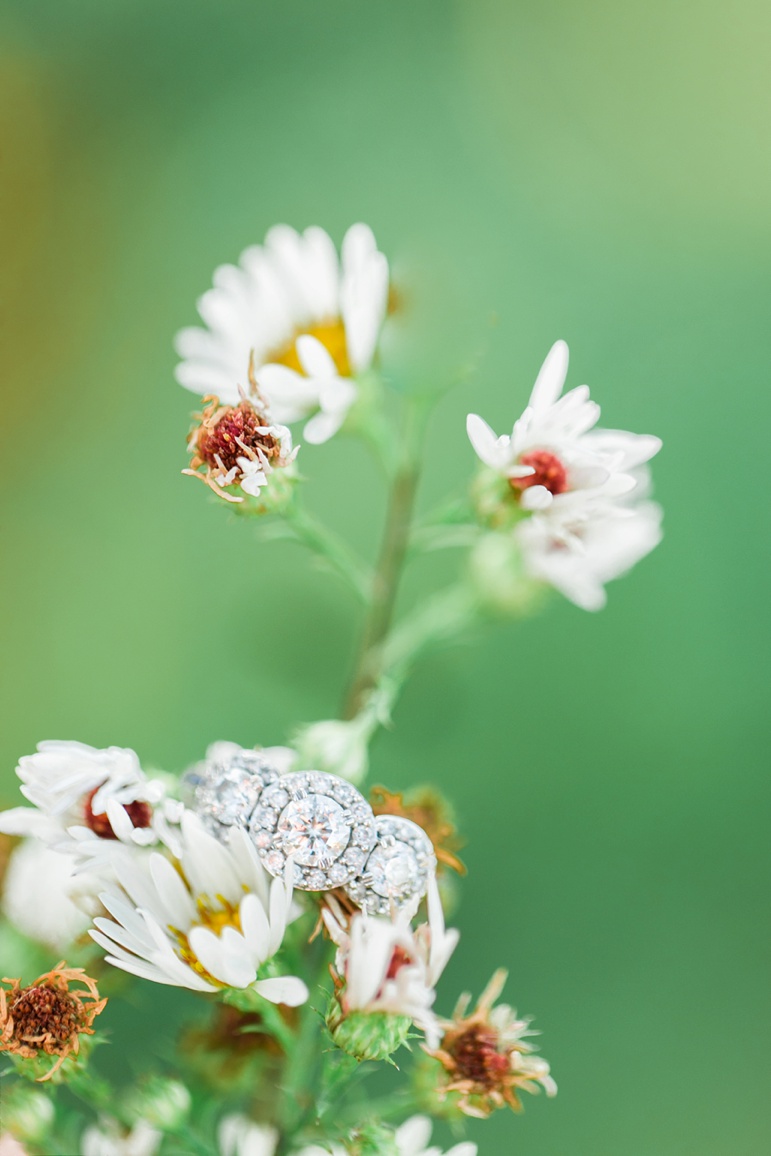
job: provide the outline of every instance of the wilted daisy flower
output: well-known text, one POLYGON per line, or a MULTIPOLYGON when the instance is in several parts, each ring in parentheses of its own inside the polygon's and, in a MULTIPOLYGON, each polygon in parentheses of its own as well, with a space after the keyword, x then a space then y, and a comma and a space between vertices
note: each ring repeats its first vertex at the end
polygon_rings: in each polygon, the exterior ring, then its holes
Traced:
POLYGON ((91 1125, 84 1133, 81 1140, 81 1148, 82 1156, 155 1156, 161 1145, 163 1134, 144 1120, 137 1121, 129 1131, 114 1120, 104 1118, 99 1126, 91 1125))
POLYGON ((615 498, 633 491, 639 481, 634 471, 657 453, 662 444, 658 438, 619 431, 593 430, 600 416, 600 407, 590 399, 588 386, 582 385, 561 396, 568 365, 568 346, 559 340, 551 349, 539 373, 527 408, 514 425, 512 434, 498 437, 481 417, 471 413, 467 420, 468 435, 477 454, 486 466, 505 479, 519 507, 524 511, 543 510, 558 506, 570 495, 581 493, 615 498))
POLYGON ((525 571, 532 577, 550 584, 582 609, 599 610, 606 604, 605 583, 624 574, 658 545, 662 537, 661 525, 662 511, 656 503, 648 502, 633 506, 605 501, 589 502, 578 500, 546 514, 537 514, 516 526, 513 533, 521 548, 525 571))
POLYGON ((138 846, 148 846, 158 842, 174 843, 174 826, 179 806, 167 798, 163 783, 146 778, 134 750, 115 747, 100 750, 78 742, 48 741, 38 744, 37 753, 21 758, 16 772, 22 783, 21 792, 34 806, 13 808, 0 813, 0 831, 15 835, 33 835, 60 849, 81 854, 96 866, 109 855, 110 843, 116 841, 138 846))
POLYGON ((349 927, 340 912, 326 905, 321 914, 330 935, 337 946, 335 992, 326 1021, 338 1046, 362 1058, 384 1058, 403 1042, 411 1022, 422 1030, 432 1047, 439 1039, 438 1022, 432 1010, 436 985, 458 941, 459 933, 453 929, 447 930, 435 877, 431 876, 427 895, 428 922, 413 929, 410 923, 418 907, 418 900, 396 912, 391 919, 359 913, 352 916, 349 927))
POLYGON ((389 791, 381 786, 374 786, 370 793, 370 803, 375 815, 393 815, 407 818, 423 829, 431 842, 439 869, 449 868, 462 875, 466 874, 466 868, 456 853, 463 846, 463 840, 459 835, 448 803, 438 790, 430 787, 420 787, 406 793, 389 791))
POLYGON ((51 1078, 68 1056, 79 1054, 81 1035, 93 1035, 93 1021, 106 1005, 107 999, 100 999, 96 983, 80 968, 66 968, 63 960, 55 968, 36 979, 32 985, 22 988, 19 979, 3 979, 2 984, 11 983, 10 991, 0 985, 0 1050, 29 1060, 42 1055, 59 1057, 48 1071, 39 1078, 41 1082, 51 1078), (71 984, 83 985, 75 990, 70 989, 71 984))
POLYGON ((91 875, 74 875, 75 862, 71 856, 59 853, 35 838, 24 839, 11 854, 3 883, 1 906, 3 912, 15 927, 30 938, 58 952, 66 950, 90 925, 90 915, 77 902, 82 897, 87 902, 102 885, 91 875))
POLYGON ((202 413, 195 416, 198 422, 189 439, 188 448, 192 456, 191 467, 183 472, 201 479, 220 497, 233 503, 243 502, 243 496, 226 491, 238 487, 246 496, 259 497, 275 470, 289 467, 296 457, 299 447, 292 448, 291 434, 287 426, 271 424, 265 412, 261 411, 259 393, 254 389, 249 397, 243 396, 236 406, 221 405, 216 397, 211 398, 202 413))
POLYGON ((211 992, 226 987, 251 988, 269 1001, 295 1006, 304 1002, 308 994, 305 984, 294 976, 260 978, 261 968, 279 951, 290 916, 292 889, 287 879, 269 879, 247 834, 240 828, 232 828, 227 847, 206 831, 197 816, 187 810, 182 819, 182 846, 180 858, 172 860, 155 851, 146 858, 125 854, 114 857, 115 883, 99 895, 112 919, 97 917, 90 936, 106 950, 108 963, 153 982, 211 992))
POLYGON ((451 1022, 446 1023, 440 1046, 427 1052, 441 1063, 444 1072, 436 1090, 440 1100, 456 1093, 459 1108, 464 1114, 483 1118, 506 1105, 520 1111, 519 1091, 537 1092, 539 1083, 550 1097, 558 1092, 547 1062, 533 1053, 533 1048, 525 1038, 530 1035, 529 1020, 517 1019, 516 1012, 507 1005, 494 1005, 505 984, 507 973, 500 969, 493 976, 471 1015, 466 1014, 471 998, 468 994, 461 996, 451 1022))
POLYGON ((241 1115, 234 1114, 223 1118, 218 1130, 219 1156, 274 1156, 278 1144, 279 1134, 273 1127, 256 1123, 241 1115))
POLYGON ((328 234, 315 226, 300 234, 286 225, 271 228, 263 246, 253 246, 242 253, 238 266, 226 265, 215 270, 214 285, 197 303, 205 328, 188 328, 177 334, 176 347, 182 361, 175 370, 178 382, 195 393, 216 396, 223 406, 239 405, 238 383, 243 381, 251 356, 261 392, 265 395, 272 421, 287 425, 313 415, 304 428, 304 439, 316 444, 327 440, 340 426, 357 394, 351 379, 371 364, 388 303, 388 265, 367 225, 352 225, 344 238, 340 260, 328 234))

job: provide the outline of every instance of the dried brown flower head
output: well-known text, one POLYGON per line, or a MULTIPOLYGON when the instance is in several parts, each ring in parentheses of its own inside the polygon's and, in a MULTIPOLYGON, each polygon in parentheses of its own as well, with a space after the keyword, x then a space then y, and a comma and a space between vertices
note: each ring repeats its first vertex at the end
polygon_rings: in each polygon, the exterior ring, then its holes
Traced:
POLYGON ((407 793, 391 792, 381 786, 374 786, 370 793, 370 802, 375 815, 387 814, 401 816, 411 820, 425 831, 433 845, 439 868, 449 868, 462 875, 466 875, 466 867, 455 853, 464 845, 452 819, 449 805, 440 793, 428 787, 421 787, 407 793))
POLYGON ((467 993, 459 1000, 452 1021, 447 1022, 439 1049, 426 1052, 439 1061, 445 1071, 436 1091, 440 1101, 455 1093, 458 1107, 465 1115, 485 1118, 497 1109, 507 1106, 518 1112, 522 1109, 518 1091, 537 1092, 539 1083, 549 1096, 556 1094, 557 1088, 545 1060, 533 1054, 534 1048, 524 1037, 530 1035, 528 1020, 518 1020, 515 1011, 506 1005, 493 1006, 505 984, 507 973, 500 969, 493 976, 471 1015, 466 1015, 471 997, 467 993))
POLYGON ((252 463, 263 472, 272 466, 283 464, 281 440, 273 431, 266 416, 257 406, 257 396, 253 400, 244 396, 237 406, 221 406, 217 397, 208 397, 203 400, 208 403, 200 414, 195 415, 198 425, 191 434, 189 448, 193 455, 190 467, 182 472, 200 478, 219 496, 231 502, 241 502, 242 498, 226 493, 223 488, 239 482, 244 477, 245 463, 252 463))
POLYGON ((39 1078, 41 1082, 51 1078, 68 1056, 79 1052, 81 1035, 93 1035, 93 1022, 106 1006, 107 998, 100 999, 96 983, 82 968, 67 968, 62 960, 55 968, 41 976, 27 987, 22 988, 19 979, 3 978, 2 983, 11 985, 10 990, 0 986, 0 1050, 31 1059, 41 1054, 60 1057, 47 1073, 39 1078), (84 989, 70 990, 70 984, 82 984, 84 989))

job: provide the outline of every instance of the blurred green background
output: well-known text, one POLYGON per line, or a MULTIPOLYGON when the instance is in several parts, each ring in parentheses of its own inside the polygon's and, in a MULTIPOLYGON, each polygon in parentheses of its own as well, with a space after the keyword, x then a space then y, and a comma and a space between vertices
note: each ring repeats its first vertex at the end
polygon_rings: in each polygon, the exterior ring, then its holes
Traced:
MULTIPOLYGON (((0 803, 15 803, 14 762, 44 737, 133 746, 146 764, 180 771, 214 739, 279 742, 296 722, 334 715, 357 632, 346 592, 290 544, 265 545, 180 474, 192 398, 173 383, 172 333, 188 322, 213 270, 279 221, 326 226, 338 241, 349 222, 366 219, 408 285, 405 321, 423 347, 413 375, 442 384, 475 357, 472 381, 446 395, 431 429, 423 503, 460 483, 474 465, 463 424, 470 407, 503 429, 522 408, 542 357, 557 336, 572 344, 571 385, 588 380, 610 426, 661 434, 666 445, 655 469, 657 495, 666 508, 665 544, 611 591, 608 610, 594 617, 558 600, 539 620, 502 626, 477 645, 426 659, 374 753, 374 778, 395 787, 433 778, 453 796, 468 838, 461 945, 441 988, 445 1010, 465 985, 479 991, 498 962, 510 965, 509 998, 536 1018, 561 1094, 469 1129, 484 1156, 752 1156, 768 1150, 768 884, 767 567, 771 155, 768 146, 770 9, 756 0, 575 4, 494 0, 288 1, 2 0, 2 155, 2 623, 0 803)), ((357 445, 340 438, 302 454, 315 509, 371 551, 384 507, 379 477, 357 445)), ((423 566, 404 597, 440 574, 440 562, 423 566)))

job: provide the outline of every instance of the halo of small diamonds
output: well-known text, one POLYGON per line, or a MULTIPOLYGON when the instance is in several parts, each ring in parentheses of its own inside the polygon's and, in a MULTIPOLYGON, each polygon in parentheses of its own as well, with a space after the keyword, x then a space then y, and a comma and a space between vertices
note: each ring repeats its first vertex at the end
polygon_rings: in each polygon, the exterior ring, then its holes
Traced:
POLYGON ((360 793, 347 781, 323 772, 310 771, 286 774, 267 786, 252 814, 249 829, 257 850, 267 870, 274 876, 283 876, 287 858, 291 857, 294 863, 293 884, 299 890, 321 891, 343 886, 360 873, 376 842, 376 826, 372 809, 360 793))
POLYGON ((377 842, 368 857, 361 873, 346 886, 345 891, 355 903, 371 914, 389 915, 393 904, 398 908, 426 893, 430 873, 436 869, 436 859, 432 844, 426 833, 419 825, 404 817, 384 814, 376 817, 377 842))
POLYGON ((279 773, 260 752, 241 748, 215 760, 207 760, 185 774, 183 780, 192 797, 192 806, 210 831, 225 842, 232 826, 246 827, 264 789, 279 777, 279 773))

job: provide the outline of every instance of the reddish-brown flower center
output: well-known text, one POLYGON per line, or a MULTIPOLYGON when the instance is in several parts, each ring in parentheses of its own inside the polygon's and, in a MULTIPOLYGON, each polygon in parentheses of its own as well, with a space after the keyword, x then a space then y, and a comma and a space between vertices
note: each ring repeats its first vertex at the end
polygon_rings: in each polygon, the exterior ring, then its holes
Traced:
POLYGON ((386 975, 386 979, 393 979, 401 968, 412 963, 412 958, 408 952, 398 944, 393 953, 386 975))
POLYGON ((46 986, 34 986, 23 990, 13 999, 9 1009, 14 1025, 14 1037, 27 1043, 41 1042, 48 1035, 58 1043, 64 1044, 76 1034, 82 1025, 79 1003, 68 993, 46 986))
POLYGON ((520 491, 535 486, 543 486, 554 495, 565 492, 568 488, 567 472, 564 465, 556 455, 546 450, 534 450, 523 455, 520 459, 520 465, 533 467, 534 473, 524 477, 511 479, 511 484, 514 489, 520 491))
MULTIPOLYGON (((85 825, 95 832, 97 836, 107 839, 118 839, 106 813, 94 813, 92 806, 92 801, 99 788, 95 788, 86 798, 84 808, 84 817, 85 825)), ((153 812, 150 804, 143 801, 135 801, 124 805, 124 809, 135 828, 144 828, 150 826, 153 812)))
POLYGON ((249 456, 248 451, 261 451, 269 460, 280 456, 280 444, 277 437, 258 430, 268 424, 265 418, 248 401, 244 400, 235 407, 224 407, 214 413, 210 419, 203 422, 196 438, 196 448, 201 461, 215 469, 222 467, 227 471, 236 466, 238 457, 249 456))
POLYGON ((510 1069, 510 1062, 507 1054, 498 1050, 495 1032, 478 1025, 469 1028, 457 1037, 447 1049, 454 1058, 459 1078, 469 1080, 488 1089, 500 1086, 502 1080, 510 1069))

